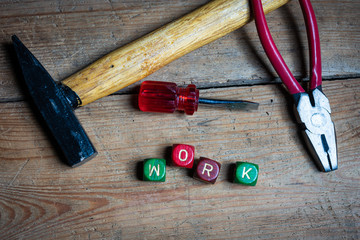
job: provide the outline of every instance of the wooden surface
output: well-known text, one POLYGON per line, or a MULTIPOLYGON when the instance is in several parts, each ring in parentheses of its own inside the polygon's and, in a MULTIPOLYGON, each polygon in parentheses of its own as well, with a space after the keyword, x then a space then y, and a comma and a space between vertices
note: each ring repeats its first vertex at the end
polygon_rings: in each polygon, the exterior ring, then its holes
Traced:
MULTIPOLYGON (((251 11, 249 2, 246 0, 214 0, 176 20, 106 55, 87 67, 74 74, 62 81, 63 84, 69 87, 78 95, 81 100, 81 107, 96 100, 116 92, 148 76, 173 61, 196 49, 216 40, 243 26, 251 20, 251 11)), ((265 13, 272 11, 286 4, 290 0, 279 0, 275 1, 269 0, 263 2, 263 8, 265 13)))
MULTIPOLYGON (((97 157, 84 165, 73 169, 62 163, 61 157, 27 101, 16 66, 10 43, 11 34, 16 34, 21 38, 54 78, 61 80, 109 52, 183 15, 207 2, 206 0, 146 1, 9 1, 0 2, 0 134, 0 239, 230 239, 360 239, 360 110, 359 17, 360 3, 356 0, 344 1, 314 0, 313 5, 318 18, 322 49, 324 81, 323 88, 331 103, 332 117, 336 127, 339 157, 339 170, 329 173, 319 172, 311 160, 298 133, 288 96, 266 59, 252 23, 169 64, 145 79, 174 81, 180 85, 194 83, 201 87, 200 94, 205 97, 254 100, 260 103, 259 111, 239 112, 200 107, 196 115, 142 113, 136 107, 136 92, 138 84, 134 84, 114 95, 103 98, 77 110, 76 114, 99 152, 97 157), (140 180, 139 168, 143 159, 151 157, 169 158, 169 148, 175 143, 187 143, 195 146, 197 159, 201 156, 212 158, 223 165, 216 185, 208 185, 192 179, 191 171, 167 166, 166 183, 149 183, 140 180), (256 187, 247 187, 231 183, 232 168, 235 161, 249 161, 259 165, 259 179, 256 187)), ((272 33, 289 66, 299 79, 306 79, 308 69, 307 44, 301 12, 297 2, 293 1, 267 16, 272 33)))

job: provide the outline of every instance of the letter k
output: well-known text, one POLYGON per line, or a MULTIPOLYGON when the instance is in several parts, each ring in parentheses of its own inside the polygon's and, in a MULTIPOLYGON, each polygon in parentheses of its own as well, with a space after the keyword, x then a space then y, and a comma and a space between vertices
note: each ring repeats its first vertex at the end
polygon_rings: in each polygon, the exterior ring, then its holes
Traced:
POLYGON ((246 174, 246 176, 250 181, 250 178, 248 174, 252 169, 253 168, 250 168, 246 171, 245 172, 246 168, 244 166, 242 176, 243 179, 246 174))

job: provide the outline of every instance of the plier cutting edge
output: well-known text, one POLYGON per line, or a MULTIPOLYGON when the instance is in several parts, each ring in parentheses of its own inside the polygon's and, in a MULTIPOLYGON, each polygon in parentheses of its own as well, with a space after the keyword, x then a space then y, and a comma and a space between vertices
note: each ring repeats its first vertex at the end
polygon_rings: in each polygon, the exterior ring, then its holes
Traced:
POLYGON ((334 124, 331 119, 330 115, 331 111, 329 101, 322 91, 321 59, 319 33, 315 16, 310 0, 299 0, 305 20, 309 45, 310 59, 310 91, 307 93, 296 80, 284 61, 273 40, 266 22, 261 0, 252 0, 252 4, 256 26, 260 40, 267 55, 271 63, 284 84, 295 100, 295 113, 309 149, 314 159, 320 170, 327 172, 338 169, 337 156, 336 137, 334 124))

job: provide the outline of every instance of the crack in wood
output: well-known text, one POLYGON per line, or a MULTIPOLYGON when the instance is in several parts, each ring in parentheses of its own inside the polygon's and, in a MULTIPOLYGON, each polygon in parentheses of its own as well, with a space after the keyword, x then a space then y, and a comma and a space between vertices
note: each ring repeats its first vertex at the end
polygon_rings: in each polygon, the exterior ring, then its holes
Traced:
POLYGON ((25 167, 29 161, 30 159, 28 158, 25 162, 20 168, 15 175, 8 185, 8 187, 13 186, 13 182, 14 183, 18 176, 22 171, 25 167))

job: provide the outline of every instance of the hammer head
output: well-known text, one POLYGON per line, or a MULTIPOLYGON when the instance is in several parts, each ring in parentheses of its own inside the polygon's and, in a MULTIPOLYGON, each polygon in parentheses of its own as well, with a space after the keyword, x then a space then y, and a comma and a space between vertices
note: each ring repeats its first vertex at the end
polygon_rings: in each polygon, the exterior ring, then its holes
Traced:
POLYGON ((96 156, 97 152, 86 134, 72 110, 79 105, 80 100, 77 96, 71 89, 56 83, 45 69, 29 50, 25 47, 19 39, 14 35, 12 38, 17 57, 22 70, 23 76, 33 101, 41 114, 47 125, 63 152, 67 162, 70 166, 75 167, 87 161, 96 156))

